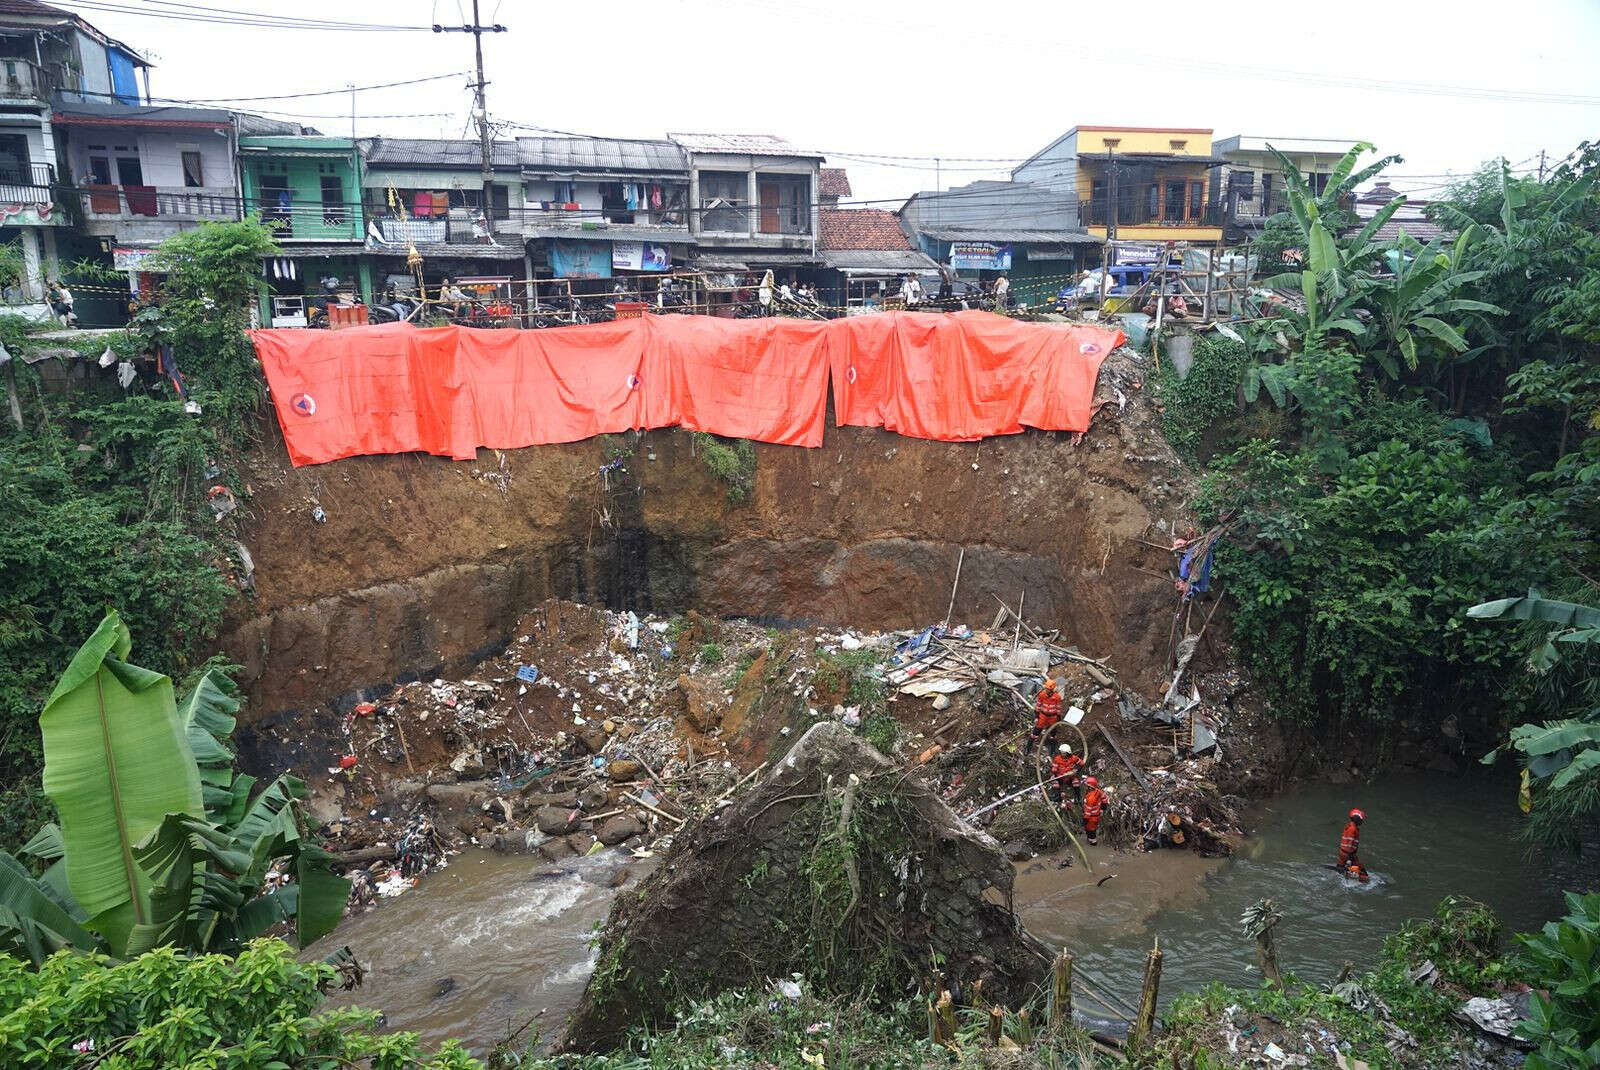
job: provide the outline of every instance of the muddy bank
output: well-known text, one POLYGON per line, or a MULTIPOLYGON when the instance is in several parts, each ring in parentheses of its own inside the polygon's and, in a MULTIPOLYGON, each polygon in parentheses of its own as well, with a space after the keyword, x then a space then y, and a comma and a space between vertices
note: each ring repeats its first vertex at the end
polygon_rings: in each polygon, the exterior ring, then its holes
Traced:
POLYGON ((236 604, 223 648, 243 665, 252 716, 314 703, 380 683, 463 663, 503 645, 520 613, 548 596, 662 613, 689 609, 768 620, 893 629, 945 617, 958 558, 966 550, 953 618, 983 621, 995 612, 992 594, 1027 592, 1028 617, 1081 647, 1109 656, 1131 685, 1153 692, 1165 671, 1170 614, 1169 555, 1139 539, 1163 542, 1174 524, 1183 525, 1187 483, 1138 384, 1143 372, 1134 356, 1119 350, 1101 384, 1119 383, 1127 406, 1109 403, 1085 437, 1034 432, 976 443, 932 443, 873 430, 829 428, 819 450, 757 445, 753 494, 739 505, 707 470, 687 433, 671 431, 504 452, 484 450, 474 464, 419 456, 359 458, 296 470, 290 467, 274 427, 252 463, 242 534, 254 563, 254 592, 236 604))

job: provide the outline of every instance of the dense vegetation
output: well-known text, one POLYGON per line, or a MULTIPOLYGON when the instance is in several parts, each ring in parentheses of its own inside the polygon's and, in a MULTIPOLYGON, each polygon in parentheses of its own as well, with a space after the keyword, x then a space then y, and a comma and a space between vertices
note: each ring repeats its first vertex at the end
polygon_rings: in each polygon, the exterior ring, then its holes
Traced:
MULTIPOLYGON (((169 272, 158 303, 139 312, 129 333, 84 342, 78 358, 32 365, 16 360, 10 366, 24 425, 0 425, 0 642, 0 845, 16 845, 48 812, 39 792, 40 742, 34 723, 65 653, 93 632, 108 608, 118 607, 137 628, 135 639, 151 669, 179 677, 196 670, 232 593, 233 545, 207 505, 210 488, 221 486, 242 501, 245 491, 231 464, 239 449, 250 441, 262 388, 246 336, 247 299, 259 280, 260 257, 274 248, 267 231, 254 221, 203 226, 173 238, 162 247, 169 272), (193 408, 188 410, 172 379, 146 364, 126 391, 117 383, 118 362, 156 353, 169 345, 193 408)), ((0 341, 18 358, 40 347, 26 320, 0 316, 0 341)))
POLYGON ((1404 727, 1432 734, 1447 715, 1463 715, 1463 733, 1487 740, 1512 723, 1533 718, 1592 718, 1592 648, 1572 651, 1559 673, 1522 671, 1541 637, 1468 619, 1467 606, 1534 588, 1551 595, 1593 595, 1600 463, 1600 305, 1585 295, 1600 295, 1600 146, 1584 145, 1542 182, 1491 165, 1430 209, 1449 235, 1424 245, 1407 236, 1382 244, 1375 237, 1398 203, 1363 223, 1348 212, 1350 193, 1388 161, 1358 167, 1359 152, 1345 158, 1322 194, 1314 194, 1285 158, 1290 210, 1273 223, 1262 256, 1289 269, 1268 282, 1298 299, 1266 303, 1240 343, 1210 338, 1196 347, 1195 384, 1167 379, 1167 426, 1177 445, 1206 465, 1200 508, 1208 522, 1228 526, 1217 575, 1235 602, 1234 631, 1245 660, 1281 715, 1307 725, 1355 727, 1380 740, 1404 727))

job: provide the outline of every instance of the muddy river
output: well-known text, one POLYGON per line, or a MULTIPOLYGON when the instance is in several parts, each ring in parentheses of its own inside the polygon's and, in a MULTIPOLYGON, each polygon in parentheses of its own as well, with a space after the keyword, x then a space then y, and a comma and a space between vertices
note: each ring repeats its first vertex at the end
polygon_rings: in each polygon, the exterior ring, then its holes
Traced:
MULTIPOLYGON (((1580 857, 1528 851, 1515 837, 1514 781, 1399 774, 1372 786, 1303 785, 1259 808, 1252 817, 1256 833, 1236 858, 1220 862, 1177 851, 1124 855, 1093 851, 1094 873, 1044 857, 1019 866, 1016 904, 1030 930, 1052 946, 1070 945, 1084 974, 1111 990, 1111 998, 1135 999, 1146 950, 1157 935, 1165 952, 1162 1001, 1213 980, 1253 984, 1253 944, 1240 935, 1239 914, 1259 897, 1272 897, 1285 917, 1276 930, 1280 964, 1307 979, 1328 981, 1347 958, 1362 968, 1374 962, 1384 935, 1406 920, 1428 913, 1444 894, 1465 894, 1488 902, 1513 929, 1535 928, 1561 911, 1561 889, 1594 889, 1600 882, 1600 849, 1580 857), (1328 868, 1349 806, 1367 810, 1361 853, 1376 878, 1367 886, 1349 884, 1328 868)), ((455 1035, 481 1051, 539 1012, 545 1035, 553 1034, 576 1003, 590 970, 589 931, 604 917, 618 881, 637 879, 639 864, 611 852, 552 866, 537 859, 470 851, 412 891, 346 923, 329 941, 349 943, 373 971, 354 1001, 384 1009, 390 1027, 420 1031, 430 1044, 455 1035)))

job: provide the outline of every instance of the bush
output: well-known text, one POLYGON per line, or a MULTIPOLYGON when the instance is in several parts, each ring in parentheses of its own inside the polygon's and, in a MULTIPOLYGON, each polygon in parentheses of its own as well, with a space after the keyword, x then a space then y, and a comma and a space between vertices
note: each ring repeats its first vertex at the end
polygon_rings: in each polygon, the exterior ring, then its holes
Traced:
POLYGON ((701 646, 699 653, 699 661, 708 666, 713 666, 721 664, 723 657, 723 651, 720 645, 714 642, 707 642, 701 646))
POLYGON ((259 939, 233 960, 219 954, 187 959, 171 949, 150 952, 118 965, 102 957, 59 952, 36 973, 17 960, 0 955, 0 1063, 14 1067, 51 1067, 98 1064, 130 1070, 166 1070, 171 1067, 366 1066, 388 1070, 481 1067, 457 1044, 449 1041, 431 1058, 421 1051, 415 1033, 376 1034, 377 1012, 351 1009, 312 1013, 339 975, 331 965, 298 963, 282 941, 259 939))
POLYGON ((862 731, 863 738, 884 755, 892 755, 900 733, 900 724, 891 714, 884 712, 873 715, 863 720, 862 731))
POLYGON ((1216 334, 1205 334, 1194 337, 1193 363, 1186 378, 1179 378, 1169 361, 1162 364, 1161 383, 1163 405, 1162 422, 1165 436, 1177 452, 1192 460, 1202 460, 1230 438, 1229 431, 1239 412, 1239 387, 1250 356, 1246 346, 1216 334))
POLYGON ((736 504, 747 501, 753 490, 756 464, 756 451, 753 443, 743 439, 726 439, 704 432, 690 432, 692 445, 702 464, 710 474, 727 486, 727 497, 730 502, 736 504))
POLYGON ((1584 895, 1567 892, 1568 915, 1546 924, 1540 933, 1518 937, 1532 968, 1535 988, 1529 1021, 1518 1027, 1518 1034, 1539 1045, 1524 1063, 1528 1070, 1576 1070, 1600 1066, 1600 892, 1584 895))
POLYGON ((1501 929, 1500 921, 1488 906, 1460 896, 1448 896, 1440 902, 1432 919, 1407 924, 1385 940, 1383 956, 1386 963, 1403 967, 1432 961, 1444 979, 1470 992, 1483 991, 1507 979, 1507 968, 1499 948, 1501 929))

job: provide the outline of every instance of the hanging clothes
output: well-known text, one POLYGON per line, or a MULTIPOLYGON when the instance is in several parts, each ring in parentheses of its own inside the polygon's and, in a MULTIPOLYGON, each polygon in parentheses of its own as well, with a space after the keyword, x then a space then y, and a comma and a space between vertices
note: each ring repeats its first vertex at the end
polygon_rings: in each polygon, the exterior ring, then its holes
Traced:
POLYGON ((661 209, 663 201, 661 187, 659 184, 651 184, 649 188, 649 198, 650 206, 653 210, 657 210, 661 209))
POLYGON ((157 367, 158 373, 170 379, 179 398, 187 400, 188 394, 174 356, 173 347, 169 344, 164 344, 159 347, 157 359, 157 367))

